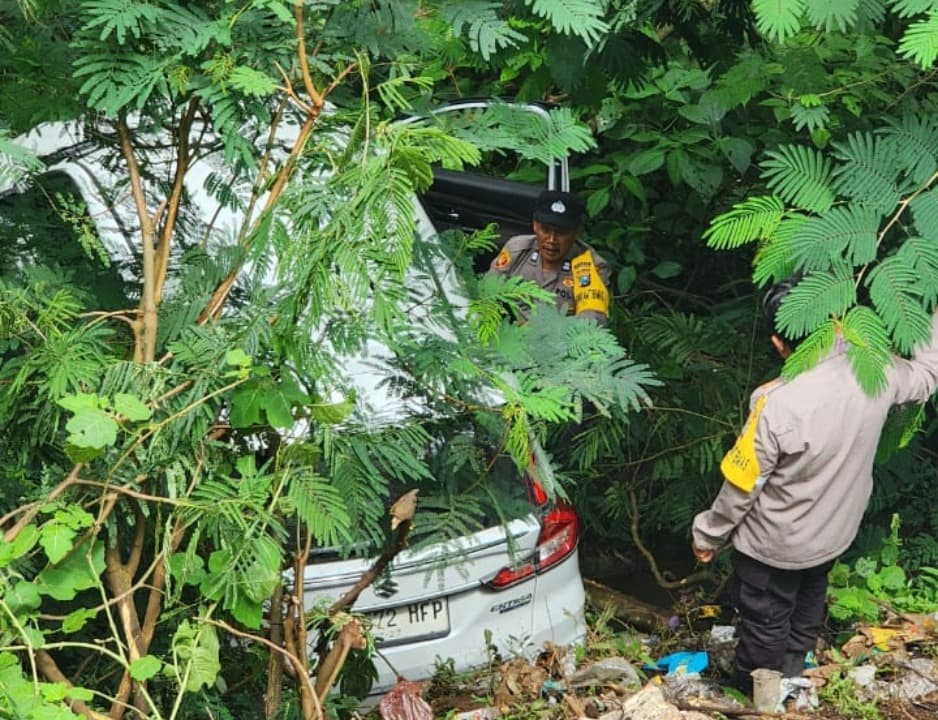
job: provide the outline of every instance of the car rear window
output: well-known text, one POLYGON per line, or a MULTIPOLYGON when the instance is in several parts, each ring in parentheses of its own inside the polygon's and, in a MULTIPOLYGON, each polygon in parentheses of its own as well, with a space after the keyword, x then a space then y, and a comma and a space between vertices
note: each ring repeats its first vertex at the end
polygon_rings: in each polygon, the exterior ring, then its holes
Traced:
POLYGON ((53 172, 33 178, 23 187, 0 196, 0 280, 16 281, 30 268, 46 267, 79 291, 90 308, 112 310, 127 307, 129 290, 118 269, 105 252, 77 185, 66 173, 53 172))

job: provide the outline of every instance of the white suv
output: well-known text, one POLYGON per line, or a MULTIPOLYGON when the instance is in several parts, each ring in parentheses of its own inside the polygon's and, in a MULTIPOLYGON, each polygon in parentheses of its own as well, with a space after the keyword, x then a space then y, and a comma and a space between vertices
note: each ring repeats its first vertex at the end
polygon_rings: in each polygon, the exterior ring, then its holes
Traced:
MULTIPOLYGON (((397 556, 386 575, 362 593, 352 609, 367 616, 376 640, 376 680, 370 692, 379 693, 394 685, 399 675, 414 680, 431 676, 436 662, 451 659, 457 672, 487 663, 493 645, 504 654, 537 652, 546 640, 562 646, 580 641, 585 636, 584 593, 577 557, 578 520, 571 506, 552 502, 534 481, 520 475, 508 457, 482 447, 483 466, 467 465, 446 481, 458 487, 484 480, 486 491, 506 509, 502 517, 482 517, 475 528, 442 527, 448 520, 428 507, 420 505, 409 547, 397 556)), ((136 294, 139 260, 134 249, 134 213, 127 200, 115 201, 114 176, 76 125, 52 124, 16 139, 43 159, 47 168, 28 183, 0 188, 0 279, 30 264, 54 263, 73 270, 76 283, 94 295, 101 309, 124 307, 136 294), (112 262, 110 268, 88 260, 77 236, 92 230, 112 262), (82 217, 63 218, 62 207, 88 209, 82 217)), ((441 244, 437 231, 452 226, 471 231, 495 220, 503 237, 528 230, 533 201, 543 188, 568 189, 567 162, 563 157, 545 165, 521 159, 510 166, 521 181, 486 174, 440 170, 429 192, 414 203, 418 232, 431 249, 441 244)), ((342 597, 374 563, 368 556, 344 559, 323 550, 304 571, 302 593, 308 607, 342 597)), ((382 366, 387 350, 370 344, 367 357, 350 358, 344 367, 351 383, 359 388, 360 406, 386 411, 382 422, 394 422, 413 409, 389 401, 382 366)), ((439 278, 443 278, 443 292, 460 297, 459 281, 445 253, 434 253, 436 284, 424 273, 414 272, 408 281, 412 298, 440 292, 439 278)), ((427 452, 443 454, 461 442, 484 443, 474 430, 444 427, 427 452)), ((218 204, 201 186, 189 189, 206 225, 219 220, 218 204)), ((472 114, 484 112, 486 103, 464 102, 448 108, 456 122, 472 122, 472 114)), ((212 168, 195 165, 188 177, 207 178, 212 168)), ((413 324, 432 325, 433 318, 414 311, 413 324)), ((487 167, 506 167, 505 157, 497 157, 487 167)), ((547 117, 544 107, 530 105, 529 110, 547 117)))

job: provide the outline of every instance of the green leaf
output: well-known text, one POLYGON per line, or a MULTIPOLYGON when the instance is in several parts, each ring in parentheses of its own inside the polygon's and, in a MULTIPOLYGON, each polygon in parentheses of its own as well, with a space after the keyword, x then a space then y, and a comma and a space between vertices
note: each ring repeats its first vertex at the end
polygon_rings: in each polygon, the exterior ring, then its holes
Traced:
POLYGON ((881 318, 870 308, 863 306, 855 306, 845 317, 843 325, 843 335, 850 345, 848 349, 848 356, 859 384, 868 394, 876 396, 886 386, 887 380, 886 372, 891 363, 890 345, 888 334, 881 318))
POLYGON ((761 34, 777 42, 781 42, 800 31, 801 25, 801 18, 804 12, 804 0, 753 0, 752 8, 755 15, 757 28, 761 34))
POLYGON ((923 306, 920 299, 912 291, 918 282, 919 277, 914 267, 906 261, 905 256, 895 255, 882 260, 869 274, 867 284, 870 290, 870 299, 890 334, 896 348, 903 354, 910 354, 918 343, 930 337, 932 323, 930 315, 923 306))
POLYGON ((812 0, 806 3, 806 10, 808 18, 814 26, 827 32, 836 30, 842 32, 855 25, 857 21, 857 10, 860 0, 812 0))
POLYGON ((636 177, 656 171, 661 168, 665 160, 665 152, 663 148, 656 147, 643 150, 631 155, 626 166, 627 170, 636 177))
POLYGON ((898 52, 900 56, 917 64, 924 69, 930 68, 938 57, 938 10, 932 9, 926 19, 915 22, 907 28, 899 44, 898 52))
POLYGON ((137 422, 148 420, 152 414, 151 409, 137 397, 133 395, 121 393, 114 394, 114 409, 116 413, 125 417, 129 420, 137 422))
POLYGON ((6 567, 14 561, 26 555, 35 545, 39 539, 40 535, 39 529, 34 525, 30 524, 23 527, 11 542, 6 541, 2 535, 0 535, 0 568, 6 567))
POLYGON ((53 565, 64 559, 72 549, 76 532, 66 524, 53 519, 41 526, 39 541, 49 560, 53 565))
POLYGON ((177 628, 172 639, 172 647, 176 656, 181 661, 180 666, 167 666, 164 672, 173 673, 180 683, 185 682, 186 691, 195 692, 204 686, 211 686, 215 681, 220 671, 218 638, 214 627, 206 623, 194 624, 184 619, 177 628))
POLYGON ((608 30, 608 26, 602 19, 605 14, 605 3, 600 0, 525 0, 525 4, 532 9, 535 14, 545 18, 562 34, 571 34, 581 38, 590 46, 603 37, 608 30))
POLYGON ((138 681, 145 681, 157 675, 162 668, 163 664, 159 659, 151 655, 145 655, 133 661, 130 666, 129 671, 132 678, 138 681))
POLYGON ((842 161, 834 171, 835 184, 840 193, 877 209, 882 213, 890 212, 900 201, 900 192, 896 182, 900 170, 898 162, 900 157, 894 148, 894 143, 888 141, 884 138, 867 133, 854 133, 848 136, 847 142, 834 143, 837 158, 842 161))
POLYGON ((825 323, 833 316, 840 316, 856 303, 856 290, 852 275, 845 273, 814 272, 807 275, 790 291, 781 304, 776 317, 776 325, 787 336, 794 339, 802 337, 825 323))
POLYGON ((734 205, 732 209, 715 217, 702 236, 708 246, 717 249, 726 249, 735 248, 747 243, 772 237, 784 214, 784 207, 781 200, 772 194, 768 196, 753 197, 734 205))
POLYGON ((333 425, 339 424, 348 418, 354 410, 355 406, 353 401, 348 400, 335 403, 315 403, 309 406, 311 416, 317 421, 324 424, 333 425))
POLYGON ((117 438, 118 425, 112 417, 102 410, 93 408, 79 408, 71 419, 66 423, 66 429, 69 433, 68 442, 79 448, 103 449, 114 444, 117 438))
POLYGON ((87 622, 93 619, 97 616, 97 610, 86 608, 79 608, 68 614, 62 621, 62 631, 67 634, 77 632, 83 628, 87 622))
POLYGON ((57 600, 68 601, 74 599, 77 592, 97 586, 105 567, 103 546, 100 542, 94 544, 90 562, 87 555, 89 540, 85 540, 56 565, 47 566, 40 572, 35 581, 41 593, 52 597, 57 600))
POLYGON ((265 97, 271 95, 277 90, 278 84, 273 78, 252 68, 244 66, 238 66, 233 69, 227 79, 232 88, 246 95, 258 97, 265 97))
POLYGON ((820 213, 827 211, 832 205, 835 197, 832 185, 833 172, 831 162, 820 153, 810 148, 794 145, 782 145, 776 150, 767 152, 765 161, 760 164, 762 175, 768 187, 785 201, 805 210, 820 213))
POLYGON ((29 611, 38 609, 41 605, 41 599, 38 587, 33 582, 21 581, 12 585, 11 587, 2 598, 11 612, 18 615, 29 611))
POLYGON ((661 279, 669 279, 677 276, 682 272, 682 267, 680 263, 673 261, 661 261, 650 272, 661 279))
POLYGON ((890 565, 882 569, 879 574, 884 588, 891 591, 897 591, 905 588, 907 580, 905 572, 901 567, 894 565, 890 565))
POLYGON ((96 394, 80 393, 68 395, 57 400, 57 404, 66 409, 74 413, 84 409, 99 409, 101 406, 101 400, 96 394))
POLYGON ((830 352, 833 347, 837 337, 837 325, 834 320, 829 320, 813 331, 800 343, 791 355, 787 358, 782 371, 782 378, 790 379, 811 368, 830 352))
POLYGON ((879 214, 871 208, 863 205, 850 204, 837 206, 819 216, 809 218, 803 222, 790 240, 788 248, 791 258, 802 271, 825 270, 847 261, 853 266, 865 265, 876 258, 879 224, 879 214))
POLYGON ((225 353, 225 362, 227 365, 241 368, 247 368, 251 366, 251 359, 241 348, 236 348, 230 350, 225 353))

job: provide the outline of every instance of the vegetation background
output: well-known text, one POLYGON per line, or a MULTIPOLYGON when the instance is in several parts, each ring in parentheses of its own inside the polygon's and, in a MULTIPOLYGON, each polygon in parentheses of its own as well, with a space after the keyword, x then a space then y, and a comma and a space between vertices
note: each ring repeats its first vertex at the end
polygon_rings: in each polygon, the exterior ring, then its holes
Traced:
MULTIPOLYGON (((534 436, 563 451, 538 459, 538 472, 552 492, 569 494, 585 524, 585 545, 616 548, 616 560, 644 568, 649 550, 686 546, 689 523, 720 485, 718 462, 746 416, 749 390, 778 372, 757 313, 759 287, 799 270, 807 279, 785 307, 786 327, 806 340, 784 370, 792 374, 812 363, 840 331, 852 341, 855 372, 874 393, 891 352, 908 353, 925 337, 938 297, 938 123, 934 118, 938 4, 925 0, 734 1, 570 0, 351 1, 3 0, 0 5, 0 146, 3 183, 41 169, 9 139, 46 120, 79 120, 91 141, 107 148, 122 188, 134 198, 139 228, 139 305, 98 308, 68 267, 4 274, 0 283, 0 507, 4 539, 0 546, 3 712, 24 718, 119 717, 131 706, 143 717, 186 717, 209 707, 221 717, 247 717, 263 695, 266 716, 320 716, 319 696, 334 666, 362 667, 328 643, 306 683, 305 627, 325 621, 338 633, 347 617, 306 618, 301 607, 288 607, 285 636, 266 636, 260 624, 264 603, 282 604, 281 569, 302 566, 312 546, 388 540, 383 518, 392 483, 435 485, 421 454, 436 420, 380 431, 334 432, 349 419, 350 399, 334 400, 337 357, 375 336, 416 360, 398 379, 444 417, 468 419, 524 465, 534 436), (421 261, 408 199, 428 186, 433 165, 472 166, 486 137, 390 125, 397 115, 468 96, 508 96, 561 103, 550 152, 576 151, 572 188, 587 200, 589 238, 614 267, 612 334, 551 319, 543 327, 513 327, 496 308, 532 297, 530 288, 476 284, 470 275, 470 323, 453 325, 459 342, 415 345, 403 336, 406 268, 421 261), (196 156, 220 147, 225 162, 205 190, 245 214, 226 250, 204 244, 182 179, 196 156), (506 405, 480 406, 479 389, 523 368, 523 383, 500 385, 506 405), (237 279, 245 262, 264 273, 277 256, 274 286, 237 279), (297 124, 293 145, 274 148, 271 129, 288 120, 297 124), (239 692, 219 692, 219 656, 245 673, 225 680, 239 692), (226 632, 262 638, 248 650, 226 642, 226 632), (279 442, 299 418, 309 428, 299 442, 279 442), (544 346, 536 358, 516 351, 535 333, 544 346), (147 144, 157 128, 173 138, 164 148, 147 144), (332 129, 340 124, 353 129, 339 144, 332 129), (369 236, 372 227, 389 228, 380 244, 369 236), (321 329, 322 316, 344 318, 321 329)), ((898 412, 884 435, 874 497, 855 549, 862 589, 899 594, 938 559, 933 407, 898 412)), ((436 487, 455 531, 479 523, 486 498, 446 495, 436 487)), ((682 559, 671 568, 652 563, 658 583, 668 587, 687 568, 682 559)), ((484 237, 450 238, 461 256, 492 246, 484 237)), ((84 250, 104 260, 90 232, 84 250)), ((80 208, 62 208, 81 227, 80 208)))

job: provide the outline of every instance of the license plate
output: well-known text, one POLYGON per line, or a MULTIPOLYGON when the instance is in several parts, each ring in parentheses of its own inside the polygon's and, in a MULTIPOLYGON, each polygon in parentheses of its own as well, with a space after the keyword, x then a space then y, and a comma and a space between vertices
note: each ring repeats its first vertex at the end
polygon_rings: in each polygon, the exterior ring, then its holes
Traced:
POLYGON ((382 647, 421 640, 431 639, 447 635, 450 628, 447 598, 437 598, 384 609, 366 614, 370 621, 377 646, 382 647))

